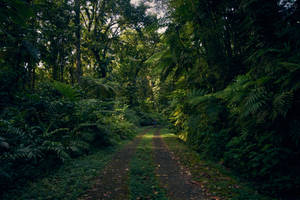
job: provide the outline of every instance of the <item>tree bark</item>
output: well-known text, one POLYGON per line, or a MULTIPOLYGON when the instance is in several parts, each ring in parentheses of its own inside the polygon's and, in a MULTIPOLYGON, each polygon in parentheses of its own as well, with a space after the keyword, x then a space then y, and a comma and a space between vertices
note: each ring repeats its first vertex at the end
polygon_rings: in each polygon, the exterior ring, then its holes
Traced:
POLYGON ((82 74, 81 58, 80 39, 81 35, 80 34, 81 29, 80 22, 80 0, 75 0, 75 19, 76 33, 75 31, 76 37, 76 74, 77 82, 80 83, 80 81, 82 74))

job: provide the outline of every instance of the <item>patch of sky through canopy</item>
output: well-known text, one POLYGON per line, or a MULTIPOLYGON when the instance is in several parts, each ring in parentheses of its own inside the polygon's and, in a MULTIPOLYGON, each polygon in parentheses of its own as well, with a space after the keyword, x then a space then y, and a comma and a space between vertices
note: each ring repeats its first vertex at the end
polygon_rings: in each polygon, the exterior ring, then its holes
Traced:
MULTIPOLYGON (((166 17, 166 6, 163 4, 164 0, 131 0, 130 3, 135 6, 137 6, 142 3, 143 3, 149 7, 149 9, 147 9, 147 14, 151 15, 152 14, 156 15, 157 16, 159 20, 163 21, 166 17)), ((159 28, 158 32, 160 33, 164 33, 167 28, 168 27, 164 26, 160 28, 159 28)))

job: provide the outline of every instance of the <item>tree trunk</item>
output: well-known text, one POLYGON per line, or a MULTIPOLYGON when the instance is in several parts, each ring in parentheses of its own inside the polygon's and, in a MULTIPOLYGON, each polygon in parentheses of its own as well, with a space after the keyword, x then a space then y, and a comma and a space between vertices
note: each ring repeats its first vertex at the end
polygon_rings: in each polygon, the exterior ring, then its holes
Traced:
POLYGON ((75 82, 74 77, 73 66, 75 65, 72 64, 69 69, 69 72, 71 81, 71 85, 74 85, 75 82))
POLYGON ((80 23, 80 0, 75 0, 75 10, 76 16, 75 14, 75 19, 76 33, 75 31, 76 37, 76 70, 76 74, 77 82, 80 83, 80 80, 82 75, 81 58, 80 40, 80 32, 81 28, 80 23))
POLYGON ((32 70, 32 74, 31 78, 32 76, 31 85, 31 90, 34 91, 35 87, 35 82, 36 76, 35 71, 35 67, 34 66, 32 70))

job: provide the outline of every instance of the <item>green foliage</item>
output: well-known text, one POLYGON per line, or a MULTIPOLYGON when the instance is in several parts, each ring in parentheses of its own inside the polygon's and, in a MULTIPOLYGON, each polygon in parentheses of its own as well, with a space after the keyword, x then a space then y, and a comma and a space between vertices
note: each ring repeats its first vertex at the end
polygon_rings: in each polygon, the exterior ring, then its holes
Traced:
POLYGON ((45 83, 40 86, 39 92, 32 94, 19 93, 15 98, 16 102, 22 102, 8 106, 1 112, 0 129, 0 161, 1 177, 0 186, 2 191, 14 188, 14 184, 9 184, 15 182, 17 186, 30 177, 35 178, 43 175, 43 171, 49 171, 58 167, 72 158, 87 154, 96 148, 100 148, 117 144, 122 140, 131 139, 135 134, 135 126, 125 118, 124 110, 121 112, 119 108, 115 106, 113 102, 96 99, 79 99, 79 94, 85 94, 80 90, 76 90, 70 86, 62 83, 45 83))
POLYGON ((70 101, 75 101, 77 100, 79 95, 78 91, 77 91, 69 85, 67 84, 56 81, 53 83, 53 87, 65 98, 70 101))
POLYGON ((136 125, 140 125, 140 121, 141 119, 138 115, 137 117, 137 112, 134 110, 127 107, 126 109, 125 107, 124 113, 124 117, 130 122, 136 125))
POLYGON ((190 115, 187 119, 188 133, 187 138, 187 142, 195 149, 199 151, 203 152, 208 156, 213 159, 218 160, 222 158, 225 148, 225 146, 229 138, 229 130, 226 130, 226 120, 228 115, 228 111, 220 99, 210 95, 195 97, 191 96, 189 101, 191 102, 191 108, 195 112, 187 111, 190 115))
POLYGON ((170 23, 162 41, 159 52, 150 57, 146 62, 162 74, 157 85, 159 87, 157 103, 160 110, 169 118, 180 137, 204 156, 212 160, 221 162, 232 169, 242 177, 252 181, 259 191, 267 193, 279 198, 288 193, 294 195, 299 196, 300 181, 299 176, 299 161, 295 158, 300 156, 299 145, 299 126, 299 77, 299 64, 300 59, 299 48, 299 41, 295 37, 296 30, 291 27, 300 27, 295 20, 299 14, 299 3, 295 1, 291 2, 265 1, 258 0, 252 1, 189 1, 171 0, 170 5, 170 23))
POLYGON ((294 161, 290 161, 291 158, 299 154, 298 147, 299 143, 292 139, 293 132, 298 128, 291 128, 291 121, 289 121, 296 111, 291 110, 295 105, 294 92, 290 91, 284 91, 271 92, 275 88, 280 88, 280 84, 276 83, 269 85, 271 78, 267 77, 252 81, 250 76, 239 76, 235 82, 223 90, 216 93, 204 95, 188 96, 182 105, 178 105, 175 111, 175 117, 178 116, 174 126, 181 127, 179 130, 183 138, 195 149, 200 152, 205 156, 216 161, 223 160, 225 165, 234 169, 242 175, 250 180, 258 182, 259 187, 268 191, 273 191, 273 195, 288 190, 293 190, 298 184, 300 180, 293 175, 299 173, 296 169, 298 164, 294 161))
POLYGON ((86 190, 92 186, 94 177, 98 175, 99 171, 101 171, 114 154, 114 153, 120 148, 116 146, 98 150, 92 154, 87 156, 76 159, 70 160, 63 165, 53 173, 48 174, 47 176, 43 177, 36 181, 30 183, 23 187, 16 185, 14 190, 8 191, 8 193, 4 194, 2 199, 9 200, 34 199, 75 199, 82 195, 86 190))
POLYGON ((161 120, 162 121, 158 114, 154 113, 140 111, 136 114, 140 117, 140 125, 142 126, 146 126, 158 124, 161 120))
POLYGON ((100 80, 95 79, 88 77, 82 77, 81 84, 80 82, 80 87, 87 92, 86 94, 91 98, 105 99, 109 98, 113 98, 115 95, 115 90, 110 85, 102 83, 101 82, 100 80))

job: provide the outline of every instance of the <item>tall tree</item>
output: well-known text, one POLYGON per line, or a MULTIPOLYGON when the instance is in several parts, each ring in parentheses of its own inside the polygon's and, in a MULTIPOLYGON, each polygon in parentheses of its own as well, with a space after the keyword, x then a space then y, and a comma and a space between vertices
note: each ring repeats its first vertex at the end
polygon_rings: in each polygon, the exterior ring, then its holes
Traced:
POLYGON ((82 74, 81 57, 81 32, 80 15, 80 4, 81 6, 80 0, 75 0, 75 19, 76 33, 75 31, 76 37, 76 44, 75 42, 76 50, 76 74, 77 82, 80 83, 81 78, 82 74))

